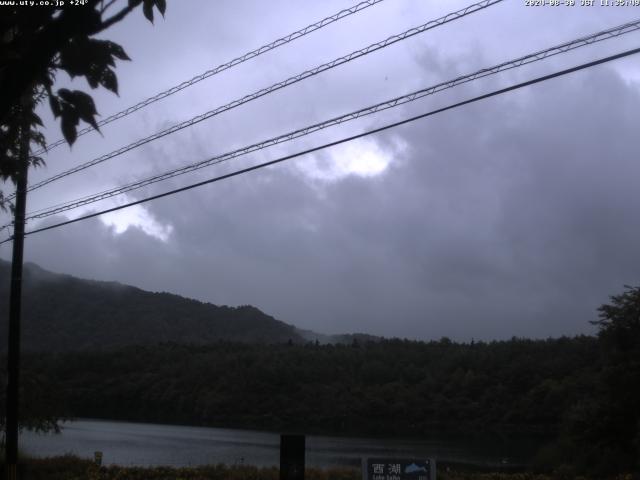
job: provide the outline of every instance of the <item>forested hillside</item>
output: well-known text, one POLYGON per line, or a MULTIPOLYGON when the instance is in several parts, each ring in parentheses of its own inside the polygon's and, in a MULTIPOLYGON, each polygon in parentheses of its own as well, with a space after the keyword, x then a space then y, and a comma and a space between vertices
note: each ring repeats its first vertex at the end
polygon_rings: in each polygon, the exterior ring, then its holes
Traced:
MULTIPOLYGON (((351 343, 322 345, 320 341, 306 341, 313 332, 300 332, 252 307, 219 307, 164 293, 152 293, 115 283, 93 282, 52 274, 30 264, 25 271, 25 300, 25 315, 25 341, 28 351, 23 357, 23 411, 26 419, 51 421, 66 416, 318 433, 418 437, 437 432, 459 432, 465 435, 522 434, 547 441, 535 459, 542 465, 570 464, 591 472, 634 471, 640 464, 640 288, 630 288, 599 309, 599 336, 539 340, 518 339, 462 344, 446 339, 427 342, 384 340, 361 335, 343 336, 351 343)), ((6 294, 7 263, 1 263, 2 288, 6 294)), ((0 318, 6 323, 6 304, 0 305, 0 318)))
MULTIPOLYGON (((154 293, 113 282, 90 281, 49 272, 33 264, 24 264, 22 340, 24 351, 46 351, 102 350, 131 345, 153 345, 164 342, 174 342, 192 344, 205 344, 219 340, 225 340, 256 343, 303 342, 302 337, 293 326, 281 322, 251 306, 234 307, 218 306, 167 293, 154 293)), ((0 331, 7 330, 10 263, 0 261, 0 331)), ((6 351, 6 342, 0 342, 0 351, 6 351)))
POLYGON ((542 341, 518 340, 490 343, 456 344, 446 340, 427 343, 394 340, 350 346, 316 345, 255 345, 224 343, 207 346, 164 345, 159 347, 129 348, 110 353, 86 353, 28 356, 24 366, 44 379, 56 379, 50 388, 60 395, 72 416, 273 429, 302 428, 312 431, 418 436, 434 428, 474 430, 516 430, 526 432, 557 433, 563 414, 594 386, 593 378, 599 367, 597 342, 591 337, 542 341))
POLYGON ((492 435, 524 435, 542 442, 534 461, 545 467, 569 463, 589 472, 631 471, 637 463, 639 371, 637 361, 612 355, 604 339, 582 337, 544 340, 515 339, 501 342, 458 344, 446 339, 427 343, 396 340, 338 345, 254 344, 222 342, 205 346, 168 344, 151 347, 128 347, 117 351, 26 355, 23 361, 26 380, 24 411, 38 415, 37 409, 46 407, 47 414, 98 418, 301 432, 380 436, 422 437, 442 433, 455 433, 487 439, 492 435), (45 395, 47 405, 37 405, 45 395))

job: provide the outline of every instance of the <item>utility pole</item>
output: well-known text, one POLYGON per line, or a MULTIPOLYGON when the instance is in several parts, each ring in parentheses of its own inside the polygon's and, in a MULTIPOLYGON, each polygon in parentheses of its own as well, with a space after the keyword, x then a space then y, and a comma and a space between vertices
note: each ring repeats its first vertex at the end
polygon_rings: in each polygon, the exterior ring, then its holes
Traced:
POLYGON ((23 257, 27 183, 30 141, 30 125, 27 114, 28 108, 23 105, 20 138, 19 163, 16 181, 16 200, 15 209, 10 294, 9 313, 8 350, 8 376, 6 402, 6 454, 7 480, 17 480, 18 446, 19 390, 20 358, 20 332, 22 285, 23 257))

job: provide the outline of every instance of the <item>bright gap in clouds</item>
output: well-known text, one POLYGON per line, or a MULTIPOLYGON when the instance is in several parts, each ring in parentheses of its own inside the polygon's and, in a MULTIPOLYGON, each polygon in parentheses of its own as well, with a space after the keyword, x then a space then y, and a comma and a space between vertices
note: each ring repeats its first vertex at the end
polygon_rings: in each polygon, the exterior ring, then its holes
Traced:
POLYGON ((352 175, 363 177, 372 177, 382 174, 388 167, 392 160, 392 153, 381 149, 375 141, 369 140, 358 140, 333 147, 319 155, 314 155, 306 161, 299 164, 301 170, 311 178, 328 181, 336 181, 352 175))
POLYGON ((112 227, 112 231, 116 234, 122 234, 130 227, 136 227, 140 229, 148 235, 156 238, 164 242, 168 241, 169 237, 173 230, 173 226, 169 224, 164 225, 159 222, 141 205, 137 205, 118 211, 102 215, 98 218, 107 226, 112 227))
MULTIPOLYGON (((389 151, 382 148, 373 140, 362 139, 334 147, 299 164, 304 174, 314 179, 325 181, 337 181, 352 175, 363 177, 374 177, 385 172, 389 166, 393 157, 403 146, 398 144, 389 151)), ((173 225, 160 223, 143 205, 136 205, 125 209, 101 215, 99 218, 104 225, 109 226, 114 235, 121 235, 131 227, 139 228, 146 234, 167 243, 173 230, 173 225)), ((125 200, 114 202, 110 205, 103 205, 104 209, 122 204, 125 200)), ((81 209, 77 214, 82 215, 92 212, 91 209, 81 209)))

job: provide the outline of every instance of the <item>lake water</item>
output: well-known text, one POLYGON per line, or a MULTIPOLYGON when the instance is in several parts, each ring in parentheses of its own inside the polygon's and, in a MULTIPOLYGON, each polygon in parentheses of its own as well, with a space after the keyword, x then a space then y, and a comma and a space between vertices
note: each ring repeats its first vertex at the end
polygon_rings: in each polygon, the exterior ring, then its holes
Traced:
MULTIPOLYGON (((32 456, 42 457, 62 455, 68 453, 92 459, 95 451, 103 451, 103 464, 150 466, 161 465, 181 466, 224 463, 230 465, 243 463, 248 465, 267 466, 278 465, 280 435, 276 433, 242 430, 91 420, 79 420, 65 423, 61 434, 35 434, 27 431, 20 436, 21 450, 32 456)), ((437 439, 413 440, 308 436, 306 440, 306 462, 308 466, 322 467, 339 466, 359 467, 362 457, 398 457, 435 458, 440 461, 452 461, 479 465, 524 464, 534 452, 534 447, 525 442, 508 439, 480 441, 460 439, 437 439)))

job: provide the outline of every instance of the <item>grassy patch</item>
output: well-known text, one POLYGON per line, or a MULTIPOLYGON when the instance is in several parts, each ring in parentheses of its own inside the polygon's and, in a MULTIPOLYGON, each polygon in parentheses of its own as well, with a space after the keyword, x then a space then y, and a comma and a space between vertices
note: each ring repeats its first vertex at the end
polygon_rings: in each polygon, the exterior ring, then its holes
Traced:
MULTIPOLYGON (((262 468, 247 466, 239 466, 213 465, 193 467, 127 467, 114 465, 98 468, 92 461, 68 455, 42 459, 25 459, 20 465, 20 480, 27 480, 279 480, 279 471, 276 467, 262 468)), ((467 472, 442 469, 438 471, 438 480, 587 480, 587 478, 576 476, 567 471, 559 470, 552 474, 536 474, 528 472, 513 473, 467 472)), ((359 470, 346 468, 318 469, 306 469, 305 480, 358 480, 362 478, 359 470)), ((638 480, 632 474, 609 477, 609 480, 638 480)), ((4 480, 7 476, 3 464, 0 479, 4 480)))

